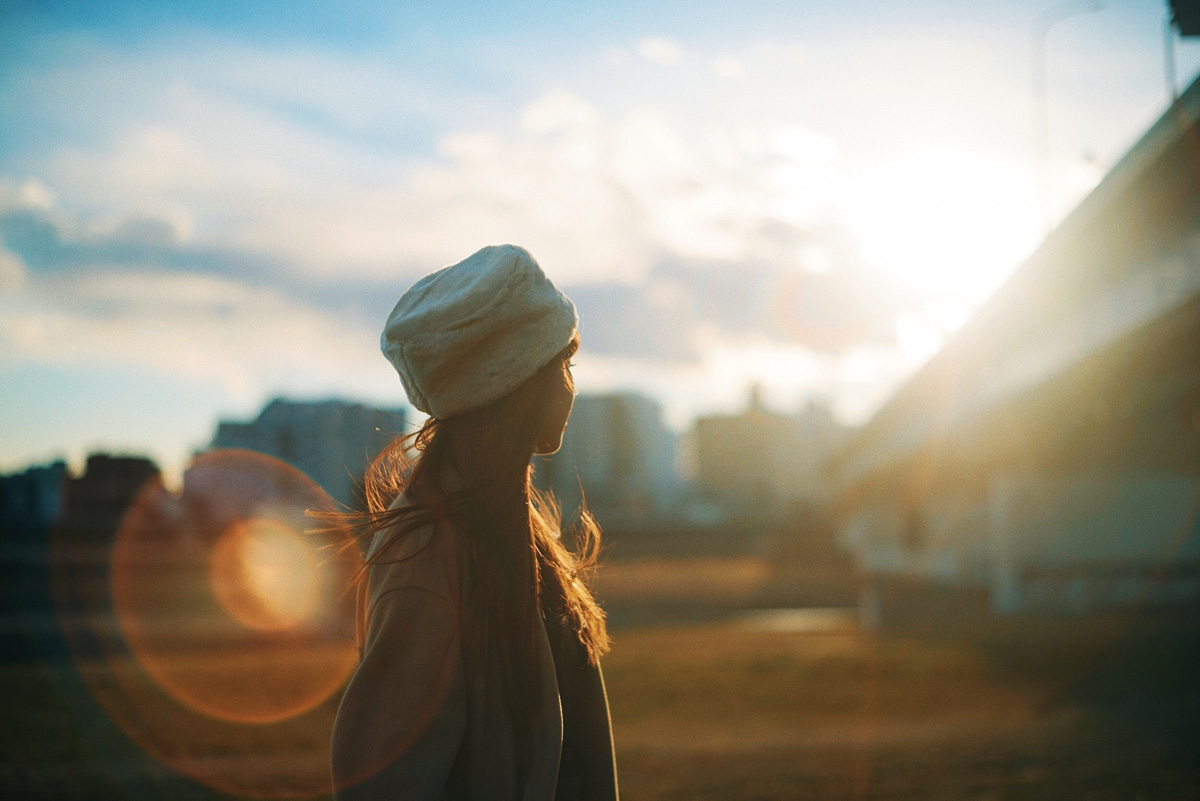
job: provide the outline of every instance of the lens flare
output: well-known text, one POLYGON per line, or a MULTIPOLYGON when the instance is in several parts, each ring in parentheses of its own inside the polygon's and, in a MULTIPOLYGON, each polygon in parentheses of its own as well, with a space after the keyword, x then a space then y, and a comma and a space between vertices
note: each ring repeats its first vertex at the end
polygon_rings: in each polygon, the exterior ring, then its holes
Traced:
POLYGON ((220 537, 213 550, 211 564, 211 581, 216 598, 231 616, 246 627, 264 631, 277 631, 292 628, 306 619, 316 607, 319 596, 319 562, 314 548, 296 531, 282 522, 270 518, 256 517, 233 526, 220 537))
POLYGON ((330 792, 328 741, 340 689, 357 664, 352 581, 363 561, 346 530, 313 532, 310 511, 332 511, 336 504, 304 474, 277 459, 245 451, 215 451, 199 456, 185 474, 182 493, 173 495, 156 479, 142 488, 117 522, 88 510, 86 525, 57 534, 54 583, 60 622, 79 671, 108 715, 153 758, 182 774, 222 791, 260 798, 311 796, 330 792), (287 754, 286 765, 264 760, 262 754, 287 754))

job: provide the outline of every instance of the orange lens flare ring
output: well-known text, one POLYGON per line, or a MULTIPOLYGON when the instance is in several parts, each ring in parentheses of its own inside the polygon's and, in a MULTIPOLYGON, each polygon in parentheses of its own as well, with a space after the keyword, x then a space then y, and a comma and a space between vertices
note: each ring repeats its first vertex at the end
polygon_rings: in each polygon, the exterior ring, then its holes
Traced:
POLYGON ((348 532, 313 534, 307 510, 332 511, 335 503, 304 474, 277 459, 246 451, 217 451, 199 456, 185 474, 183 492, 176 497, 156 482, 142 489, 120 520, 108 562, 112 611, 96 605, 75 612, 85 623, 87 642, 99 642, 102 659, 96 659, 96 649, 75 649, 76 660, 101 704, 119 725, 155 759, 214 788, 256 797, 295 797, 329 792, 327 744, 339 691, 357 664, 353 593, 347 590, 361 563, 359 550, 348 546, 348 532), (217 755, 240 751, 287 752, 297 740, 317 743, 312 754, 294 754, 296 765, 283 771, 261 771, 245 760, 233 764, 217 755))

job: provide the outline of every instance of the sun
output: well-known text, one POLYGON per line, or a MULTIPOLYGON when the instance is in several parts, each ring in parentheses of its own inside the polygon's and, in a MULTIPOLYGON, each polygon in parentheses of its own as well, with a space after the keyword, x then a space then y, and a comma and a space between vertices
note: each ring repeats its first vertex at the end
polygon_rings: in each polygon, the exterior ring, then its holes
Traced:
POLYGON ((973 150, 947 148, 918 149, 852 178, 846 209, 848 225, 860 241, 865 259, 921 292, 937 296, 949 295, 976 304, 985 299, 1031 251, 1037 240, 1035 191, 1029 170, 973 150))

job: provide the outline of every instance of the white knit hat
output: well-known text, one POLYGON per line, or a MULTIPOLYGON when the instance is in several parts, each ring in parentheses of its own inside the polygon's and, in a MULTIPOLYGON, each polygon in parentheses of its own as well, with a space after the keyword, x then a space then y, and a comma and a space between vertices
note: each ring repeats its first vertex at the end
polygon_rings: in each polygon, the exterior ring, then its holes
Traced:
POLYGON ((389 316, 381 338, 381 350, 395 368, 414 407, 436 418, 445 418, 489 404, 515 389, 566 348, 576 333, 578 320, 574 304, 551 283, 532 256, 523 248, 512 245, 487 246, 462 261, 424 277, 404 293, 389 316))

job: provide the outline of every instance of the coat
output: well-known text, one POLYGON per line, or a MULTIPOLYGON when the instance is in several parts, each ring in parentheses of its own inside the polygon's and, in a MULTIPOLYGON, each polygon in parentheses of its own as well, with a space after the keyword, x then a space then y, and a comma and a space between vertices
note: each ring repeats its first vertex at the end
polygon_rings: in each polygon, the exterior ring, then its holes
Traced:
MULTIPOLYGON (((461 543, 451 527, 429 525, 404 537, 370 567, 360 595, 361 660, 347 686, 337 714, 332 739, 333 796, 339 801, 388 799, 426 801, 616 801, 618 795, 609 710, 600 668, 555 650, 539 617, 537 659, 542 679, 540 711, 526 737, 518 737, 505 708, 498 669, 482 654, 466 649, 459 614, 463 580, 461 543)), ((375 554, 388 532, 377 534, 368 553, 375 554)))

